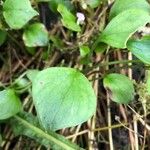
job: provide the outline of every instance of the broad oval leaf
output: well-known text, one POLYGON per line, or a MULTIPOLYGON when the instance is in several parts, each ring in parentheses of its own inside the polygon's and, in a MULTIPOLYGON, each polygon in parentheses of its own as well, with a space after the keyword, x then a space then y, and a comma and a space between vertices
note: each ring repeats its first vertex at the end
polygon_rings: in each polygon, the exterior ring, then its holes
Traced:
POLYGON ((127 48, 138 58, 142 61, 147 64, 150 64, 150 38, 148 39, 149 38, 144 38, 140 40, 129 40, 127 43, 127 48))
POLYGON ((128 9, 132 9, 136 8, 145 10, 145 11, 150 12, 150 6, 147 2, 146 0, 116 0, 112 8, 111 7, 110 16, 109 18, 111 19, 120 13, 128 9))
POLYGON ((47 30, 46 30, 44 25, 40 23, 36 23, 28 26, 27 27, 24 32, 23 35, 23 39, 26 46, 30 47, 45 46, 47 45, 49 40, 48 35, 48 34, 47 30))
POLYGON ((81 30, 80 26, 77 24, 76 18, 67 8, 67 7, 61 4, 59 4, 57 9, 60 14, 61 14, 62 18, 61 20, 64 26, 69 29, 73 31, 80 32, 81 30))
POLYGON ((126 48, 126 45, 127 41, 131 35, 137 31, 139 27, 143 26, 150 21, 150 16, 148 12, 138 9, 130 9, 125 11, 124 11, 112 19, 108 25, 106 27, 102 33, 99 38, 100 41, 106 43, 111 46, 113 47, 120 48, 126 48))
POLYGON ((14 91, 15 90, 9 89, 1 91, 0 92, 0 120, 6 119, 13 116, 20 111, 21 111, 21 104, 20 100, 16 95, 14 91))
POLYGON ((52 129, 50 130, 55 130, 63 128, 68 127, 74 126, 82 123, 86 121, 93 115, 96 110, 96 98, 93 90, 91 85, 85 76, 75 69, 62 67, 53 67, 44 70, 38 73, 33 83, 32 91, 33 99, 37 112, 39 118, 43 127, 47 130, 52 129))
POLYGON ((127 77, 125 75, 113 73, 114 74, 110 74, 105 77, 103 81, 104 86, 107 91, 109 96, 111 100, 116 102, 119 103, 123 104, 127 104, 133 100, 134 98, 134 87, 132 81, 127 77))
POLYGON ((3 14, 6 21, 9 26, 13 29, 19 29, 23 27, 30 19, 39 14, 31 7, 31 4, 29 0, 6 0, 3 5, 3 14))

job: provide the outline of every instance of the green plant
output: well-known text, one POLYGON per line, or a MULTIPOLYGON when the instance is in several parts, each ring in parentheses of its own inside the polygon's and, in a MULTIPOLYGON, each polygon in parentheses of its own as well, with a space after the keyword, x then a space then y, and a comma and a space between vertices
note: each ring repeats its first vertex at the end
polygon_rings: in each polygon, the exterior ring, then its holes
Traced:
MULTIPOLYGON (((91 84, 82 72, 86 71, 86 66, 88 69, 91 60, 90 60, 94 53, 104 53, 111 47, 115 48, 128 50, 142 62, 149 66, 150 62, 150 54, 149 50, 150 44, 150 36, 145 36, 140 39, 135 38, 135 36, 131 36, 140 28, 150 22, 150 6, 146 0, 116 0, 111 9, 109 16, 109 22, 104 30, 99 31, 97 35, 88 44, 88 38, 82 38, 84 31, 85 23, 81 24, 77 22, 77 18, 75 15, 74 8, 70 1, 63 1, 59 4, 57 0, 38 0, 32 5, 30 0, 5 0, 2 4, 2 9, 0 9, 0 13, 4 15, 0 19, 0 46, 6 43, 9 38, 18 45, 19 45, 10 33, 17 31, 22 34, 22 40, 24 44, 23 48, 30 50, 33 55, 36 47, 43 47, 47 49, 47 54, 49 54, 51 43, 56 47, 62 51, 66 51, 65 46, 61 39, 56 36, 50 35, 43 24, 39 22, 38 15, 39 14, 37 6, 39 2, 48 2, 54 12, 59 15, 62 25, 69 34, 65 36, 76 34, 78 40, 74 42, 73 50, 77 48, 80 51, 81 63, 86 64, 85 70, 74 69, 67 67, 50 67, 41 71, 37 70, 28 70, 6 87, 1 88, 0 95, 0 120, 7 121, 11 124, 13 130, 16 135, 27 135, 48 148, 51 146, 53 149, 60 150, 64 149, 69 150, 83 149, 78 146, 65 139, 64 137, 56 133, 54 131, 68 127, 72 127, 87 121, 96 111, 96 97, 92 88, 91 84), (19 94, 25 92, 27 91, 31 94, 36 111, 37 117, 22 110, 19 94)), ((120 104, 127 104, 132 101, 133 101, 135 93, 133 81, 124 75, 116 73, 112 73, 103 75, 103 83, 109 97, 114 101, 120 104)), ((83 0, 80 4, 82 8, 88 10, 89 14, 104 1, 92 0, 85 1, 83 0)), ((99 65, 104 65, 109 66, 110 61, 99 65)), ((128 60, 124 63, 132 63, 132 61, 128 60)))

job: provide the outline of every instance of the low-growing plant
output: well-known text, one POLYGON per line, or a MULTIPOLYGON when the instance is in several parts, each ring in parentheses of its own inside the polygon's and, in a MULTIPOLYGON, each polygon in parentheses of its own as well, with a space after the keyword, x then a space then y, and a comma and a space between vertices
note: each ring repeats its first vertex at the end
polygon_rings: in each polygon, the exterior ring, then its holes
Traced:
MULTIPOLYGON (((36 140, 38 142, 48 148, 50 147, 56 150, 63 150, 61 149, 72 150, 82 149, 54 131, 75 126, 83 123, 93 116, 96 111, 96 96, 90 82, 87 78, 86 68, 82 70, 73 68, 56 66, 40 70, 42 71, 30 69, 17 78, 15 78, 11 84, 6 86, 2 84, 0 94, 0 120, 7 122, 11 125, 13 132, 17 135, 25 135, 36 140), (37 116, 24 111, 19 94, 21 94, 28 91, 32 98, 36 111, 37 116)), ((86 66, 90 66, 92 56, 96 53, 105 53, 110 47, 118 49, 122 49, 127 52, 129 51, 139 59, 135 61, 143 63, 149 67, 150 61, 150 36, 148 35, 138 39, 134 34, 141 27, 150 22, 150 8, 149 3, 145 0, 116 0, 112 6, 109 14, 107 26, 103 29, 100 25, 98 33, 91 38, 91 42, 89 42, 88 38, 82 38, 86 24, 85 18, 81 18, 84 23, 77 22, 77 17, 75 13, 74 5, 70 1, 44 0, 31 1, 27 0, 3 0, 1 3, 0 14, 2 14, 0 18, 0 46, 7 43, 10 38, 13 42, 18 43, 18 41, 14 41, 13 34, 9 33, 14 33, 19 35, 22 34, 23 48, 30 52, 34 56, 35 48, 42 47, 49 50, 52 44, 63 52, 66 51, 63 41, 57 36, 50 35, 43 23, 38 19, 39 11, 37 6, 42 2, 49 4, 51 10, 59 17, 62 27, 67 30, 69 35, 75 35, 77 39, 74 43, 75 49, 79 50, 82 63, 86 66)), ((104 88, 105 88, 108 95, 111 100, 120 104, 128 104, 134 100, 135 93, 133 81, 123 74, 115 73, 109 73, 102 76, 104 88)), ((96 8, 107 3, 105 2, 107 1, 97 0, 78 1, 82 9, 91 13, 96 8)), ((133 63, 129 60, 126 60, 122 63, 133 63)), ((113 61, 112 64, 117 62, 113 61)))

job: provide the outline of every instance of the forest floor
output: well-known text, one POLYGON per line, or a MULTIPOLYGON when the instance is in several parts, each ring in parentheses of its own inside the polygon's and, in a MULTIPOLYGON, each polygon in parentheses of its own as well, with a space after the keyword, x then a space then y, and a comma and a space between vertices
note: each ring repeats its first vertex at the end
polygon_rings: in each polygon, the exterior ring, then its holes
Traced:
MULTIPOLYGON (((29 52, 25 50, 24 44, 20 38, 19 32, 9 31, 9 40, 0 47, 0 82, 6 86, 11 84, 13 80, 20 76, 28 69, 37 69, 41 70, 45 68, 57 66, 62 66, 76 68, 80 69, 92 83, 97 99, 97 110, 94 116, 84 124, 71 128, 66 128, 57 132, 83 148, 91 150, 129 150, 127 149, 136 150, 146 150, 150 149, 150 108, 147 107, 150 105, 150 98, 146 95, 143 94, 145 89, 144 79, 146 74, 146 70, 144 65, 135 63, 130 64, 123 60, 131 60, 135 59, 129 51, 117 49, 108 47, 107 51, 93 54, 86 66, 86 60, 81 58, 78 48, 78 42, 81 41, 87 43, 92 41, 99 30, 99 25, 102 29, 107 22, 108 13, 111 5, 101 5, 92 12, 93 15, 90 15, 82 35, 79 40, 76 34, 72 36, 68 31, 63 28, 60 22, 56 20, 51 25, 49 32, 52 38, 55 34, 56 35, 63 40, 63 50, 59 47, 62 45, 57 45, 58 40, 51 44, 49 49, 43 48, 36 48, 33 55, 29 52), (136 91, 135 100, 128 105, 117 104, 111 100, 103 87, 102 79, 105 74, 115 72, 127 75, 131 79, 135 82, 136 91), (147 109, 143 103, 143 102, 146 98, 147 109)), ((8 124, 4 123, 0 125, 0 131, 3 136, 3 139, 0 145, 2 150, 26 150, 31 149, 40 150, 44 150, 45 147, 25 136, 15 136, 12 131, 12 130, 8 124)), ((20 95, 25 111, 35 113, 35 109, 31 97, 28 92, 27 92, 20 95)), ((141 36, 144 31, 135 33, 135 36, 141 36)), ((146 27, 147 31, 150 27, 146 27)))

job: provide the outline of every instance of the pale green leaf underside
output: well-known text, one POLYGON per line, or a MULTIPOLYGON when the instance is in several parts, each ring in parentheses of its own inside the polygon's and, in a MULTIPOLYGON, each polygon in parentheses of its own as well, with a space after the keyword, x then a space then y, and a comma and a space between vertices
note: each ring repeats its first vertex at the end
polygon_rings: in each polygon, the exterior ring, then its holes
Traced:
POLYGON ((103 81, 104 86, 107 91, 109 95, 110 99, 118 103, 124 104, 128 104, 130 102, 134 99, 134 89, 132 81, 127 77, 121 74, 113 73, 114 74, 110 74, 105 77, 103 81))
POLYGON ((19 29, 23 27, 30 19, 39 14, 31 7, 31 4, 29 0, 6 0, 3 5, 3 13, 5 20, 9 26, 13 29, 19 29))
POLYGON ((21 111, 21 103, 19 99, 16 95, 14 91, 12 89, 8 89, 6 90, 0 91, 0 120, 6 119, 10 117, 11 117, 20 111, 21 111))
POLYGON ((138 9, 131 9, 124 11, 112 19, 108 25, 106 27, 102 33, 99 38, 100 41, 105 43, 113 47, 120 48, 126 48, 126 45, 127 41, 131 35, 139 29, 139 27, 143 26, 150 21, 150 16, 148 12, 138 9))
POLYGON ((63 128, 68 127, 74 126, 82 123, 88 120, 94 113, 96 109, 96 98, 93 90, 91 85, 84 75, 75 69, 62 67, 53 67, 44 70, 38 73, 34 81, 33 82, 33 86, 32 93, 35 106, 40 120, 42 124, 46 130, 50 129, 55 130, 63 128))

